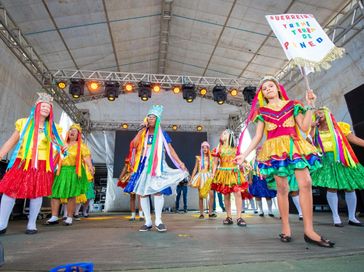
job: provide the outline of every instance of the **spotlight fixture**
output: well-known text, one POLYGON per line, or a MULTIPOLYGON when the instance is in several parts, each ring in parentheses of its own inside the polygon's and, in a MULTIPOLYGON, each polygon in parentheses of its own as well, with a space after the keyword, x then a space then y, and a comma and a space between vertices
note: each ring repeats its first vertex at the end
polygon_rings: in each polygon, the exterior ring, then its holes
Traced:
POLYGON ((176 125, 172 125, 172 130, 176 131, 178 128, 178 126, 176 125))
POLYGON ((202 125, 198 125, 197 127, 196 125, 196 130, 198 131, 202 131, 203 127, 202 125))
POLYGON ((90 81, 86 83, 86 85, 90 93, 94 93, 99 91, 101 88, 101 83, 97 81, 90 81))
POLYGON ((193 84, 184 84, 182 85, 183 99, 185 99, 188 103, 192 103, 195 98, 196 98, 197 94, 196 95, 195 85, 193 84))
POLYGON ((205 88, 201 88, 199 92, 201 96, 203 96, 207 94, 207 89, 205 88))
POLYGON ((172 90, 173 92, 173 93, 177 94, 180 93, 181 90, 180 86, 174 86, 172 90))
POLYGON ((220 105, 224 104, 227 98, 226 87, 221 85, 216 85, 213 89, 213 95, 214 101, 215 101, 220 105))
POLYGON ((124 129, 128 129, 128 124, 127 123, 123 123, 121 127, 124 129))
POLYGON ((82 79, 71 79, 70 82, 71 82, 69 88, 69 92, 72 96, 72 97, 77 99, 78 98, 82 95, 84 94, 84 89, 85 81, 82 79))
POLYGON ((132 92, 134 88, 133 84, 131 83, 126 83, 124 86, 124 88, 126 92, 132 92))
POLYGON ((104 96, 110 101, 114 101, 118 96, 119 94, 119 90, 120 86, 119 82, 115 81, 107 81, 109 82, 105 82, 105 92, 104 96))
POLYGON ((250 105, 251 105, 256 93, 256 87, 254 86, 248 86, 244 88, 243 91, 244 100, 250 105))
POLYGON ((230 95, 233 96, 237 96, 238 92, 239 91, 235 88, 231 88, 233 89, 230 89, 230 95))
POLYGON ((161 88, 160 85, 156 84, 154 84, 152 88, 155 93, 156 93, 160 92, 161 88))
POLYGON ((138 95, 143 101, 147 101, 150 97, 151 99, 151 84, 150 82, 146 82, 142 81, 138 83, 138 95))
POLYGON ((64 89, 66 88, 67 84, 65 80, 61 80, 57 82, 57 86, 58 88, 63 90, 64 89))

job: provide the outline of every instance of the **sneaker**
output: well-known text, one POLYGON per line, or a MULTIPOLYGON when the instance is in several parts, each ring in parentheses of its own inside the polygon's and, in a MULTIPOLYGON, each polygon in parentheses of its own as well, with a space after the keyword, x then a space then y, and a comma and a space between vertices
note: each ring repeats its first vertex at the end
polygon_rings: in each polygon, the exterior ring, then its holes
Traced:
POLYGON ((274 214, 270 213, 267 215, 270 217, 274 217, 274 214))
POLYGON ((260 217, 264 217, 264 213, 260 213, 259 215, 260 217))
POLYGON ((32 229, 27 229, 25 232, 25 234, 32 235, 37 233, 38 231, 36 229, 30 230, 32 229))
POLYGON ((140 227, 139 231, 142 232, 150 231, 152 228, 152 226, 151 226, 144 225, 140 227))
POLYGON ((80 221, 81 220, 79 215, 74 215, 73 217, 75 221, 80 221))
POLYGON ((156 227, 157 231, 160 232, 166 232, 167 230, 166 226, 162 223, 157 226, 156 227))

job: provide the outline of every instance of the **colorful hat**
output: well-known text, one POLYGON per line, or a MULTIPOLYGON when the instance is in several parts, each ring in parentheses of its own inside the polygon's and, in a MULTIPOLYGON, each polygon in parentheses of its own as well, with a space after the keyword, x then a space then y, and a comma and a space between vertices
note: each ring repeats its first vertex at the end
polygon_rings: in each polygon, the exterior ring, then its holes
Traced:
POLYGON ((161 105, 153 105, 149 110, 147 114, 147 116, 151 115, 155 115, 157 118, 161 118, 162 116, 163 110, 163 106, 161 105))
POLYGON ((50 94, 46 93, 40 93, 40 92, 36 94, 39 96, 35 103, 36 104, 44 102, 46 103, 53 104, 53 100, 54 100, 52 96, 50 94))

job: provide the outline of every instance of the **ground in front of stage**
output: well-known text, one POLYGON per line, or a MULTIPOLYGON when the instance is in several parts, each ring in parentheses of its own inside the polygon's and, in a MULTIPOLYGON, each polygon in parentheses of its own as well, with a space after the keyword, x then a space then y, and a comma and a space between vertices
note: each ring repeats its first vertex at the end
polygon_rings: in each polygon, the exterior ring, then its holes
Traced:
POLYGON ((5 265, 1 266, 1 271, 47 271, 59 265, 80 262, 94 262, 95 271, 121 271, 128 270, 143 271, 147 270, 175 272, 214 271, 300 271, 304 270, 321 271, 361 271, 364 265, 364 227, 357 227, 346 225, 342 229, 331 226, 331 213, 315 213, 315 228, 324 236, 336 242, 335 248, 329 249, 308 245, 303 241, 303 222, 295 215, 291 215, 293 238, 292 243, 283 243, 277 238, 280 231, 280 222, 278 218, 263 217, 250 213, 243 215, 248 224, 247 228, 235 225, 223 226, 222 221, 225 215, 220 213, 217 219, 198 219, 198 213, 189 212, 185 214, 164 214, 163 219, 168 228, 167 233, 159 233, 154 229, 149 232, 138 232, 139 227, 144 223, 139 221, 129 222, 127 216, 122 214, 99 214, 77 221, 71 226, 56 225, 52 226, 44 226, 38 221, 39 234, 33 235, 25 235, 26 220, 11 221, 6 234, 0 237, 5 251, 5 265))

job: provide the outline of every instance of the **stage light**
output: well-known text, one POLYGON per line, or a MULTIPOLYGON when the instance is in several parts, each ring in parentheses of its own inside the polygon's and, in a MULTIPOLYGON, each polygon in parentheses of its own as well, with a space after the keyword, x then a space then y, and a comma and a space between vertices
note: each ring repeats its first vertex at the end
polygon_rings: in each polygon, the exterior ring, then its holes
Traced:
POLYGON ((58 88, 63 90, 64 89, 66 88, 67 84, 65 80, 62 80, 57 82, 57 86, 58 88))
POLYGON ((202 131, 203 127, 202 125, 198 125, 196 128, 197 131, 202 131))
POLYGON ((102 84, 100 82, 96 81, 90 81, 86 83, 86 85, 90 93, 94 93, 99 91, 101 88, 102 84))
POLYGON ((147 101, 150 97, 151 99, 151 83, 149 82, 144 82, 142 81, 138 83, 138 95, 142 100, 143 101, 147 101))
POLYGON ((118 96, 120 89, 119 91, 120 86, 119 82, 115 81, 107 81, 109 82, 105 82, 105 91, 104 96, 110 101, 114 101, 118 96))
POLYGON ((176 125, 172 125, 172 130, 176 131, 178 128, 178 126, 176 125))
POLYGON ((244 100, 250 105, 252 104, 252 102, 254 99, 256 92, 256 87, 252 86, 248 86, 244 88, 243 91, 244 100))
POLYGON ((132 83, 126 83, 124 86, 125 91, 130 92, 132 92, 134 87, 132 83))
POLYGON ((177 94, 180 93, 181 89, 179 86, 174 86, 172 90, 173 92, 173 93, 177 94))
POLYGON ((233 96, 237 96, 238 92, 239 91, 235 88, 231 88, 233 89, 230 89, 230 95, 233 96))
POLYGON ((70 82, 71 82, 69 88, 69 92, 72 96, 72 97, 77 99, 78 98, 82 95, 84 94, 84 89, 85 81, 82 79, 71 79, 70 82))
POLYGON ((122 126, 123 129, 128 129, 128 124, 127 123, 123 123, 122 126))
POLYGON ((205 88, 201 88, 199 92, 201 93, 199 94, 203 96, 207 94, 207 89, 205 88))
POLYGON ((155 93, 156 93, 160 92, 161 88, 160 85, 156 84, 154 84, 152 88, 155 93))
POLYGON ((196 95, 195 85, 193 84, 184 84, 182 85, 183 99, 185 99, 188 103, 192 103, 195 98, 196 98, 197 94, 196 95))
POLYGON ((221 85, 216 85, 213 89, 213 95, 214 101, 215 101, 220 105, 224 104, 227 98, 226 87, 221 85))

